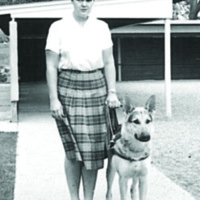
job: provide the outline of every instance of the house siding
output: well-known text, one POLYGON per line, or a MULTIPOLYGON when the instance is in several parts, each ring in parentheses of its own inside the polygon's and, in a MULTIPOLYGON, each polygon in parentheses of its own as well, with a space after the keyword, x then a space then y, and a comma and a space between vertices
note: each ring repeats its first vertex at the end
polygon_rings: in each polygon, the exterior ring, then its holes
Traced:
MULTIPOLYGON (((155 80, 160 80, 164 79, 164 38, 159 36, 146 35, 141 36, 137 35, 136 37, 125 37, 121 38, 121 47, 122 69, 122 80, 126 81, 137 80, 146 80, 150 79, 155 80)), ((22 20, 18 19, 19 35, 19 74, 21 82, 26 82, 45 81, 45 56, 44 47, 49 26, 55 19, 24 19, 22 20)), ((200 56, 199 52, 200 44, 200 38, 188 35, 189 36, 172 35, 171 44, 171 57, 172 79, 200 79, 200 56)), ((114 45, 114 54, 115 60, 117 63, 117 44, 116 37, 113 37, 114 45)), ((111 23, 110 27, 112 27, 111 23)))
MULTIPOLYGON (((156 80, 160 80, 164 79, 164 38, 147 38, 121 38, 121 48, 122 70, 122 80, 126 81, 137 80, 146 80, 151 79, 156 80)), ((182 79, 200 79, 200 56, 199 52, 200 46, 200 38, 178 37, 180 38, 172 37, 171 44, 171 71, 173 80, 182 79)), ((117 43, 114 39, 114 47, 115 57, 117 57, 117 43)))

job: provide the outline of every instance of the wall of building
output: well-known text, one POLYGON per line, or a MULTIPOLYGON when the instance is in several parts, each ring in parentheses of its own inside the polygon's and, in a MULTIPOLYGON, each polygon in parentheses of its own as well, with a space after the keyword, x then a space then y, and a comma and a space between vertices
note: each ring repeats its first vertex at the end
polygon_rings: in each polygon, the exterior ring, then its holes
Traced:
MULTIPOLYGON (((145 37, 141 38, 121 38, 122 71, 122 80, 146 80, 151 79, 156 80, 160 80, 164 79, 164 38, 152 38, 145 37)), ((171 53, 172 79, 200 79, 200 55, 198 50, 200 45, 200 38, 178 37, 172 37, 171 46, 171 53)), ((115 57, 117 57, 117 42, 115 41, 114 45, 115 51, 115 57)))
MULTIPOLYGON (((142 36, 144 37, 123 38, 121 39, 122 65, 122 80, 126 81, 131 80, 145 80, 149 79, 156 80, 160 80, 164 79, 164 37, 154 37, 142 36)), ((18 19, 19 47, 19 74, 21 82, 26 82, 45 81, 45 54, 44 50, 48 29, 50 25, 55 19, 24 19, 22 20, 18 19)), ((182 37, 181 35, 172 35, 172 74, 172 79, 200 79, 200 53, 199 55, 200 38, 187 36, 182 37)), ((115 36, 114 39, 114 53, 115 59, 117 62, 117 44, 115 36)), ((116 21, 114 21, 113 26, 116 26, 116 21)), ((110 28, 113 25, 110 21, 110 28)))
POLYGON ((18 43, 19 65, 19 76, 20 82, 31 82, 44 81, 45 79, 45 73, 46 69, 45 62, 45 50, 46 39, 48 31, 50 24, 56 19, 19 19, 17 20, 18 24, 18 43))

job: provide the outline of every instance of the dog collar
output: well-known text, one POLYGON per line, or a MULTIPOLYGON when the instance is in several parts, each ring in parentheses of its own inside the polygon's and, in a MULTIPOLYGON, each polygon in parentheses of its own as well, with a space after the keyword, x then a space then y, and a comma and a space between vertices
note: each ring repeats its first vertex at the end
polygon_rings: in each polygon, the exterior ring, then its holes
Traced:
POLYGON ((113 155, 116 155, 121 158, 127 160, 131 162, 141 161, 146 159, 150 156, 149 152, 148 154, 147 152, 145 157, 138 158, 140 159, 136 159, 128 157, 127 157, 121 154, 113 148, 112 147, 112 151, 113 155))

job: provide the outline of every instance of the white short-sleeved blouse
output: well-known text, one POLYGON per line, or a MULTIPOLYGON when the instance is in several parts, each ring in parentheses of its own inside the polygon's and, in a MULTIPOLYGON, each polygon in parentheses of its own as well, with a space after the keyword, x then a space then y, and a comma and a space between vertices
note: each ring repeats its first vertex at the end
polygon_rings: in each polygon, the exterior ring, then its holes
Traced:
POLYGON ((103 63, 102 55, 102 51, 107 48, 112 47, 113 43, 112 44, 111 34, 107 24, 104 22, 93 17, 89 17, 83 27, 79 26, 72 15, 64 18, 53 23, 50 28, 48 35, 45 49, 54 51, 60 55, 59 68, 62 69, 73 69, 77 70, 86 71, 94 70, 98 68, 103 68, 104 64, 103 63))

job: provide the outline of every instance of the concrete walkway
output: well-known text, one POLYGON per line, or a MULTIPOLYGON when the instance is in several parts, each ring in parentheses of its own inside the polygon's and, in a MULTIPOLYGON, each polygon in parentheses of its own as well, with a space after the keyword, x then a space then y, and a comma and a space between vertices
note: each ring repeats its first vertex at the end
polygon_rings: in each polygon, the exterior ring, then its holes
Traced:
MULTIPOLYGON (((18 127, 19 133, 17 149, 16 183, 15 190, 15 196, 14 200, 70 200, 69 194, 66 183, 64 171, 64 152, 57 130, 54 120, 50 116, 47 104, 43 105, 43 110, 40 110, 41 106, 30 104, 31 100, 29 100, 22 102, 20 110, 21 109, 18 127)), ((188 193, 175 184, 169 179, 152 166, 150 176, 148 200, 194 200, 194 198, 188 193)), ((96 187, 95 196, 94 200, 104 200, 105 198, 106 187, 105 168, 100 170, 96 187)), ((113 200, 119 200, 119 188, 116 176, 114 183, 113 190, 113 200)), ((26 92, 27 98, 34 99, 34 97, 29 95, 30 89, 26 92)), ((32 87, 33 91, 38 88, 32 87)))

